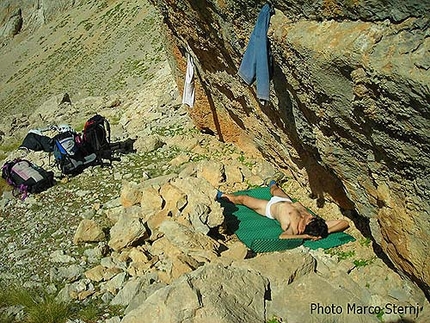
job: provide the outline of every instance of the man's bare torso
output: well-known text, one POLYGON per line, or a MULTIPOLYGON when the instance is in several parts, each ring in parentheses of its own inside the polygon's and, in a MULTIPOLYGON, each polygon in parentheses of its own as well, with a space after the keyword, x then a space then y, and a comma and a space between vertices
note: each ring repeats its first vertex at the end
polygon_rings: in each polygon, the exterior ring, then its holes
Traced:
POLYGON ((312 216, 301 203, 297 202, 293 203, 289 202, 279 202, 271 205, 271 213, 274 218, 280 223, 282 229, 288 234, 296 235, 304 232, 298 232, 304 230, 304 225, 300 225, 301 221, 303 224, 308 218, 312 216), (299 228, 302 227, 302 229, 299 228))

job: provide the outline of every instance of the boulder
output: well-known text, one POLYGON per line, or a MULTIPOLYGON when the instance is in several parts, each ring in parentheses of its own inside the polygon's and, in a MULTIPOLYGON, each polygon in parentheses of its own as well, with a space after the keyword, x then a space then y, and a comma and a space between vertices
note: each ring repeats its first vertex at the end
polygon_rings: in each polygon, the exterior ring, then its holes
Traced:
MULTIPOLYGON (((254 270, 260 272, 262 276, 268 279, 270 283, 271 293, 271 299, 268 305, 268 310, 270 310, 270 314, 277 315, 283 315, 286 302, 289 302, 290 294, 285 292, 285 288, 296 280, 300 278, 314 273, 316 265, 316 261, 311 255, 300 248, 281 252, 263 254, 253 258, 244 260, 234 261, 231 266, 235 267, 246 268, 250 270, 254 270)), ((282 316, 285 318, 289 318, 288 316, 282 316)))
POLYGON ((110 239, 108 244, 113 250, 118 251, 125 247, 130 246, 134 243, 142 239, 148 238, 149 236, 148 232, 144 224, 140 219, 129 214, 125 213, 120 216, 118 221, 110 230, 110 239))
POLYGON ((151 295, 137 308, 129 312, 120 323, 137 323, 142 321, 142 317, 145 317, 145 322, 214 322, 222 323, 239 322, 265 322, 265 300, 268 296, 268 281, 256 272, 237 268, 228 268, 218 265, 208 264, 189 274, 184 275, 170 285, 158 290, 151 295))
POLYGON ((16 35, 21 31, 23 24, 22 10, 20 8, 15 10, 9 18, 5 25, 4 26, 0 26, 0 37, 6 37, 4 38, 12 37, 16 35))
POLYGON ((116 295, 123 287, 126 282, 127 275, 125 272, 121 272, 114 276, 109 280, 100 284, 100 292, 105 293, 103 292, 108 292, 112 294, 112 295, 116 295))
POLYGON ((85 277, 92 281, 97 282, 99 282, 103 280, 106 272, 106 268, 105 267, 101 265, 97 265, 97 266, 92 268, 88 270, 84 273, 85 277))
POLYGON ((160 137, 156 135, 151 135, 153 136, 138 137, 133 147, 138 151, 141 153, 147 153, 155 150, 164 146, 165 144, 161 139, 160 137))
POLYGON ((202 161, 199 165, 197 171, 197 177, 199 178, 203 178, 209 182, 213 187, 218 187, 223 180, 224 174, 224 167, 221 163, 214 161, 202 161))
POLYGON ((142 193, 140 189, 140 187, 137 183, 133 182, 124 181, 122 187, 121 192, 120 199, 122 206, 126 208, 134 205, 140 203, 140 202, 142 198, 142 193))
POLYGON ((194 250, 200 250, 210 252, 217 253, 219 249, 219 243, 213 239, 199 232, 197 232, 186 226, 174 221, 170 220, 165 220, 160 226, 160 230, 171 243, 185 253, 194 250))
POLYGON ((133 278, 128 280, 122 288, 116 295, 111 302, 110 305, 115 305, 128 306, 130 302, 136 295, 141 289, 144 282, 144 278, 133 278))
POLYGON ((225 166, 225 171, 226 181, 232 183, 240 183, 242 182, 244 177, 241 170, 239 166, 232 164, 225 166))
POLYGON ((163 203, 163 199, 158 192, 158 190, 151 186, 150 186, 142 188, 141 202, 140 200, 141 211, 143 219, 147 219, 149 218, 162 209, 163 203))
POLYGON ((240 241, 236 241, 233 243, 228 245, 228 249, 222 252, 221 256, 228 259, 237 260, 241 260, 245 259, 246 255, 247 255, 248 251, 247 247, 241 242, 240 241))
POLYGON ((105 237, 105 235, 103 231, 96 221, 87 219, 83 219, 80 223, 76 231, 74 236, 73 241, 76 245, 82 242, 96 242, 103 241, 105 237))
POLYGON ((185 214, 196 230, 206 233, 211 229, 220 226, 224 220, 223 212, 219 203, 214 200, 216 194, 216 190, 212 184, 206 179, 197 177, 185 177, 183 178, 179 177, 171 181, 171 184, 186 194, 187 198, 187 205, 183 208, 182 213, 185 214))

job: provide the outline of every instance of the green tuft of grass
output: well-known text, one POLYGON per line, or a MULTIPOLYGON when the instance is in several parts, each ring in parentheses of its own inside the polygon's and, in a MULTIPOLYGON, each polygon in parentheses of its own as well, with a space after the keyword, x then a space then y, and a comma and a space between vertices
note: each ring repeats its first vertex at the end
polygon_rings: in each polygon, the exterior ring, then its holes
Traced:
POLYGON ((363 238, 359 240, 359 244, 364 247, 369 247, 371 243, 371 242, 370 238, 363 238))
POLYGON ((101 317, 103 314, 103 310, 95 304, 89 304, 89 305, 81 309, 79 313, 79 317, 87 323, 93 323, 97 322, 97 319, 101 317))
MULTIPOLYGON (((35 289, 28 289, 15 285, 11 286, 3 286, 0 290, 0 309, 2 309, 13 306, 23 307, 24 315, 22 322, 29 323, 63 323, 74 313, 74 309, 71 304, 63 303, 57 301, 54 295, 49 294, 41 290, 35 289)), ((15 322, 16 318, 3 314, 5 322, 15 322)))
POLYGON ((344 260, 352 257, 355 255, 355 251, 354 250, 346 251, 340 251, 335 248, 332 248, 325 251, 325 253, 332 256, 336 256, 338 259, 338 261, 344 260))
POLYGON ((274 315, 271 319, 267 320, 266 323, 281 323, 283 322, 282 319, 274 315))
POLYGON ((369 259, 357 259, 353 261, 353 263, 355 266, 356 267, 363 267, 369 265, 373 263, 375 259, 375 257, 373 257, 369 259))

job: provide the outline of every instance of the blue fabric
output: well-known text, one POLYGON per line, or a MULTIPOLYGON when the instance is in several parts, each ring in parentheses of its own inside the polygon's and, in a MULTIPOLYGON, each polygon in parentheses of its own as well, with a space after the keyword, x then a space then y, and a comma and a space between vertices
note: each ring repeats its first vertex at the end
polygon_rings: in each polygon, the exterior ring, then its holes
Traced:
POLYGON ((270 49, 267 34, 269 26, 271 14, 271 8, 269 4, 265 4, 261 10, 259 15, 242 60, 238 73, 241 78, 250 86, 256 79, 257 95, 258 99, 269 101, 270 97, 270 92, 269 51, 270 49))

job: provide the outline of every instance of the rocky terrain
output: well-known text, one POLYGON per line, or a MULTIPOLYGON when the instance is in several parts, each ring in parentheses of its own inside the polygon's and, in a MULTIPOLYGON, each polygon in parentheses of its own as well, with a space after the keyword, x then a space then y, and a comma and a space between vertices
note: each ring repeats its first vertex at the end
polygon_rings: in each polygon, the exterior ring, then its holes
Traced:
MULTIPOLYGON (((169 322, 428 322, 430 315, 430 308, 423 290, 394 268, 368 233, 354 223, 354 211, 339 207, 339 201, 327 195, 321 204, 321 196, 316 195, 301 172, 289 172, 267 161, 268 151, 261 152, 240 134, 232 143, 224 142, 222 135, 234 134, 235 128, 220 132, 195 120, 202 110, 180 105, 181 82, 177 86, 178 72, 169 65, 168 57, 159 49, 161 36, 155 26, 128 30, 129 26, 138 26, 143 17, 153 17, 147 23, 158 21, 154 7, 140 2, 90 2, 69 4, 60 2, 68 14, 55 20, 55 15, 49 15, 41 26, 24 38, 25 29, 15 37, 6 39, 2 48, 2 84, 8 93, 2 92, 4 117, 0 126, 1 135, 0 158, 3 162, 19 156, 27 158, 56 173, 57 184, 43 193, 31 196, 23 201, 13 197, 7 186, 2 183, 0 206, 0 283, 7 288, 15 284, 29 288, 38 287, 55 296, 58 302, 78 304, 84 308, 94 306, 100 310, 90 320, 77 313, 69 314, 68 323, 169 322), (214 201, 216 190, 233 191, 264 185, 271 178, 282 178, 282 187, 325 219, 346 218, 352 226, 348 231, 357 241, 334 249, 312 251, 302 247, 282 252, 254 254, 225 229, 221 205, 214 201), (87 119, 95 113, 103 114, 111 122, 113 142, 134 139, 135 152, 118 156, 112 167, 90 167, 76 177, 60 179, 47 153, 19 151, 18 146, 28 130, 52 124, 67 123, 80 130, 87 119), (93 51, 70 54, 65 62, 60 60, 69 50, 92 42, 93 51), (33 39, 51 45, 38 52, 33 39), (72 103, 60 103, 65 91, 71 95, 72 103), (110 83, 115 78, 127 81, 117 88, 110 83), (96 30, 108 32, 105 38, 93 36, 96 30), (71 31, 76 32, 66 44, 61 40, 71 31), (52 50, 52 56, 45 61, 41 55, 52 50), (127 69, 124 63, 134 59, 134 65, 127 69), (383 308, 385 312, 375 313, 375 306, 383 308), (28 84, 34 84, 33 91, 28 91, 28 84)), ((0 319, 17 321, 25 315, 25 307, 0 308, 0 319)))
MULTIPOLYGON (((110 167, 90 167, 80 174, 67 180, 59 178, 59 173, 46 153, 17 150, 8 153, 7 159, 25 157, 56 172, 58 184, 41 194, 33 195, 22 201, 16 198, 6 188, 1 199, 1 282, 21 284, 27 288, 42 287, 55 295, 59 302, 80 302, 84 307, 95 303, 101 310, 96 322, 144 322, 160 322, 204 321, 229 322, 263 322, 275 318, 279 321, 292 322, 327 319, 332 316, 320 311, 311 312, 310 304, 335 305, 343 309, 343 313, 334 315, 346 322, 379 322, 378 315, 347 313, 347 302, 358 306, 396 304, 420 309, 407 315, 390 313, 383 316, 386 321, 398 321, 402 317, 425 322, 428 305, 422 292, 408 280, 403 279, 374 254, 371 241, 363 236, 352 224, 348 232, 357 238, 355 242, 327 251, 311 251, 303 247, 283 252, 253 255, 236 237, 225 231, 221 206, 213 200, 217 189, 232 191, 263 185, 266 179, 280 176, 279 171, 260 157, 246 154, 233 145, 220 142, 216 137, 197 131, 184 106, 178 105, 177 90, 165 61, 155 78, 141 92, 107 97, 86 98, 73 104, 57 104, 55 98, 49 100, 29 118, 20 116, 19 123, 27 124, 43 110, 47 121, 53 122, 60 110, 66 120, 83 120, 95 110, 112 121, 113 139, 135 138, 135 153, 125 154, 110 167)), ((327 219, 344 217, 336 203, 327 203, 319 209, 316 201, 295 179, 283 177, 283 188, 327 219)), ((22 315, 22 308, 7 310, 12 315, 22 315)), ((69 322, 87 322, 72 315, 69 322)))
POLYGON ((326 199, 334 199, 343 209, 352 210, 354 214, 350 218, 370 233, 372 239, 400 271, 419 284, 425 293, 430 296, 429 239, 429 202, 430 183, 427 175, 430 158, 429 119, 429 15, 430 3, 426 1, 338 1, 334 0, 314 1, 272 1, 275 14, 271 17, 268 33, 274 60, 273 78, 270 84, 270 102, 263 104, 257 99, 255 83, 249 86, 238 76, 238 70, 259 13, 266 1, 187 1, 152 0, 164 17, 164 31, 168 35, 166 45, 176 80, 182 87, 187 52, 196 63, 196 108, 190 113, 197 127, 211 130, 223 140, 236 143, 246 150, 258 149, 269 160, 310 188, 323 204, 326 199))

